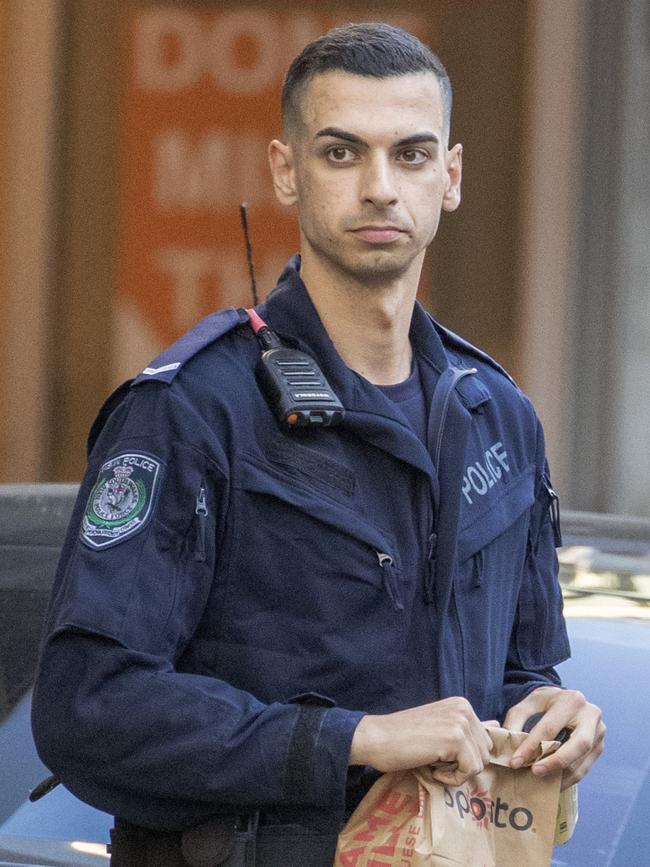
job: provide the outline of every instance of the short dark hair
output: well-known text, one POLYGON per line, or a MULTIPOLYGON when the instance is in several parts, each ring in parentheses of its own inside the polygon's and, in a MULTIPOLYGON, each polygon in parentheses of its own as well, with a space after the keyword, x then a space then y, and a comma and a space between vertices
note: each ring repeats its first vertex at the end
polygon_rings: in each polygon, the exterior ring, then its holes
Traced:
POLYGON ((450 80, 440 59, 416 37, 399 28, 380 22, 372 22, 347 25, 335 28, 308 44, 292 62, 287 72, 282 91, 282 113, 285 130, 294 128, 300 119, 300 99, 310 81, 315 75, 336 70, 364 76, 382 78, 421 72, 433 72, 440 85, 445 130, 449 130, 452 104, 452 93, 450 80))

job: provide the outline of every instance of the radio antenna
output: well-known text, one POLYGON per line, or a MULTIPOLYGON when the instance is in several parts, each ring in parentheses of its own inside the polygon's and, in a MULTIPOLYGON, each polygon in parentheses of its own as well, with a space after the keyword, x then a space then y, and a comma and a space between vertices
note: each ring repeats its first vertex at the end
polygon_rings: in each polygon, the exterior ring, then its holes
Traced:
POLYGON ((244 235, 246 251, 246 255, 251 285, 252 294, 254 306, 259 303, 252 253, 252 247, 249 232, 247 214, 247 203, 243 201, 240 205, 240 215, 242 227, 244 235))

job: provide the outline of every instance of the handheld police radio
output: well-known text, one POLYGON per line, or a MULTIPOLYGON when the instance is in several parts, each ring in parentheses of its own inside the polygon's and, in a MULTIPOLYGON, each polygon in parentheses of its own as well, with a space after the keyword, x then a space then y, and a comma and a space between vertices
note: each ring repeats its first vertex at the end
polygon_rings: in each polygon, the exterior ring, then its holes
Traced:
POLYGON ((247 311, 250 325, 257 337, 262 353, 257 369, 258 378, 269 403, 281 424, 290 430, 300 427, 330 427, 339 424, 345 415, 343 407, 314 359, 306 353, 283 345, 278 337, 253 309, 247 311))
MULTIPOLYGON (((343 421, 345 410, 315 360, 308 354, 300 350, 283 345, 279 337, 253 309, 247 309, 249 324, 256 336, 262 352, 257 368, 257 376, 268 403, 282 426, 289 430, 300 428, 333 427, 343 421)), ((246 204, 242 203, 239 208, 246 244, 246 251, 254 303, 258 300, 247 221, 246 204)))

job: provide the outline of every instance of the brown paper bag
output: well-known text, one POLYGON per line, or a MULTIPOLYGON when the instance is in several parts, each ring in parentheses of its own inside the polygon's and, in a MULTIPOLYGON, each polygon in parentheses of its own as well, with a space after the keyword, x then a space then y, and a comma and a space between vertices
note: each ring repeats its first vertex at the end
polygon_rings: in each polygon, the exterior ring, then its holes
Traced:
MULTIPOLYGON (((485 770, 459 787, 448 787, 434 780, 430 768, 385 774, 377 781, 357 808, 340 834, 335 859, 335 867, 474 867, 547 867, 551 860, 559 798, 560 774, 545 778, 535 778, 529 768, 514 770, 508 767, 511 756, 527 735, 498 728, 488 728, 494 746, 492 761, 485 770)), ((554 751, 560 745, 556 741, 544 743, 536 760, 554 751)))

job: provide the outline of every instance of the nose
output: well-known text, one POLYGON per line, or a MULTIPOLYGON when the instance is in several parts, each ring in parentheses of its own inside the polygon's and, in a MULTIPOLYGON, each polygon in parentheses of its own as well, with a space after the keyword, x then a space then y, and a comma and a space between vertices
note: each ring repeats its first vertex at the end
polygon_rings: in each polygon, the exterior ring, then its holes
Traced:
POLYGON ((380 209, 396 203, 398 197, 391 163, 387 156, 381 154, 377 154, 367 162, 362 178, 361 197, 363 203, 370 203, 380 209))

